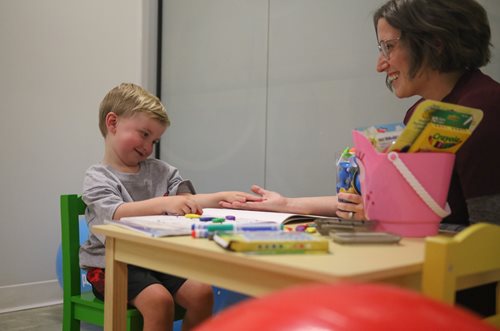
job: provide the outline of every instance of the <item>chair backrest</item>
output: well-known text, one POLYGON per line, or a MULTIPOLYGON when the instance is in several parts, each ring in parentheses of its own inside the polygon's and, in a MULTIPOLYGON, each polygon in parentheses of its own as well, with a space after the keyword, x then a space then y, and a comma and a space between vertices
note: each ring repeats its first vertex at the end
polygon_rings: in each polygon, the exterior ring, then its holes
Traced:
POLYGON ((497 282, 496 299, 496 315, 488 317, 484 320, 500 327, 500 288, 498 284, 500 280, 500 226, 486 223, 477 223, 465 229, 453 237, 439 236, 427 238, 423 272, 422 287, 423 293, 431 297, 451 304, 455 303, 456 291, 490 283, 497 282))
POLYGON ((72 195, 61 195, 60 202, 62 241, 62 258, 63 290, 65 299, 80 294, 81 288, 81 276, 79 262, 79 249, 80 245, 79 234, 79 216, 84 215, 86 207, 85 204, 79 195, 74 194, 72 195))
MULTIPOLYGON (((71 302, 72 298, 81 294, 81 275, 79 263, 80 234, 79 221, 79 216, 85 214, 86 206, 80 195, 72 194, 70 195, 61 195, 60 200, 62 247, 63 294, 65 304, 71 302)), ((129 308, 128 311, 128 317, 127 328, 134 329, 142 329, 142 317, 136 309, 129 308)), ((175 302, 175 313, 174 320, 180 320, 184 317, 186 310, 175 302)), ((105 306, 97 299, 93 299, 100 302, 97 310, 103 310, 105 306)), ((74 314, 73 308, 68 308, 71 310, 70 314, 74 314)), ((92 304, 95 308, 95 303, 86 302, 86 304, 92 304)), ((83 315, 82 310, 79 315, 83 315)), ((93 323, 102 325, 102 323, 93 323)), ((93 298, 93 295, 89 296, 93 298)))

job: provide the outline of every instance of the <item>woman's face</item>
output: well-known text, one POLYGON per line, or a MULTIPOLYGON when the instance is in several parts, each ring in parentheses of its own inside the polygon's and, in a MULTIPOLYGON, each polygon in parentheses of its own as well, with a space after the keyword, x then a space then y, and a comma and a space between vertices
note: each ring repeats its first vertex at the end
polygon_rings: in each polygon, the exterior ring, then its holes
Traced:
POLYGON ((419 71, 414 78, 409 78, 409 69, 410 65, 408 49, 404 45, 404 43, 400 40, 401 32, 393 27, 383 18, 377 22, 377 34, 379 44, 386 44, 387 57, 381 52, 380 52, 376 68, 378 72, 385 72, 387 76, 387 81, 392 87, 393 91, 397 97, 402 98, 418 95, 422 95, 422 88, 425 87, 424 76, 419 71))

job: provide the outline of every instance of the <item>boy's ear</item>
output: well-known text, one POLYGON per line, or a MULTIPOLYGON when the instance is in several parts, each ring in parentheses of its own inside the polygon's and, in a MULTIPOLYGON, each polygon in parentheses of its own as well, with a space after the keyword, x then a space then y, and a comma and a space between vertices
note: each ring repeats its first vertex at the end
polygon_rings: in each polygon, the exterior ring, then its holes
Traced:
POLYGON ((109 112, 106 116, 105 121, 106 127, 108 132, 110 133, 114 133, 116 130, 118 120, 118 116, 113 112, 109 112))

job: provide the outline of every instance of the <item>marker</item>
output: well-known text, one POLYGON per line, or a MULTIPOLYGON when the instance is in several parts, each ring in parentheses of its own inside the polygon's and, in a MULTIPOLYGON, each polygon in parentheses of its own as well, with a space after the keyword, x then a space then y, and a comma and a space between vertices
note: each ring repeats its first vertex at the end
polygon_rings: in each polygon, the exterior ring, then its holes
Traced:
MULTIPOLYGON (((191 236, 194 238, 206 238, 211 239, 215 233, 233 233, 235 234, 240 233, 243 233, 235 231, 229 230, 220 231, 222 230, 211 231, 206 229, 193 229, 191 232, 191 236)), ((259 230, 259 231, 272 232, 276 232, 280 230, 275 229, 271 230, 267 229, 263 230, 259 230)), ((255 230, 246 230, 242 232, 248 232, 257 231, 255 230)))
POLYGON ((207 224, 198 224, 192 224, 192 230, 206 230, 210 232, 219 231, 232 231, 236 232, 251 231, 276 231, 284 229, 281 224, 271 223, 259 223, 237 224, 230 223, 218 224, 209 223, 207 224))
POLYGON ((185 214, 184 217, 187 218, 191 219, 200 218, 200 215, 198 214, 185 214))
POLYGON ((193 238, 210 238, 208 237, 212 234, 214 234, 214 232, 208 231, 204 229, 194 229, 196 230, 192 230, 191 234, 193 238))
POLYGON ((214 232, 212 231, 208 231, 204 229, 199 229, 195 230, 192 230, 191 235, 194 238, 207 238, 210 240, 212 240, 214 235, 217 233, 235 233, 232 231, 218 231, 214 232))

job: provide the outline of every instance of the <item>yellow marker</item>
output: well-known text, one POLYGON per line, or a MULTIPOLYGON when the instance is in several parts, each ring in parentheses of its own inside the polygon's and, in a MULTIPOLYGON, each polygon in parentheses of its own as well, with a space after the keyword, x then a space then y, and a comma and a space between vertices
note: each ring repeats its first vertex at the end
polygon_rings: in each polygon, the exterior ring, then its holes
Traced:
POLYGON ((195 214, 185 214, 184 217, 192 219, 196 218, 200 218, 201 215, 195 214))

